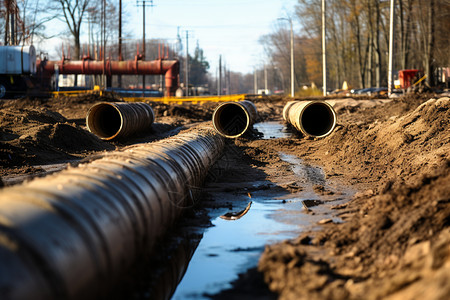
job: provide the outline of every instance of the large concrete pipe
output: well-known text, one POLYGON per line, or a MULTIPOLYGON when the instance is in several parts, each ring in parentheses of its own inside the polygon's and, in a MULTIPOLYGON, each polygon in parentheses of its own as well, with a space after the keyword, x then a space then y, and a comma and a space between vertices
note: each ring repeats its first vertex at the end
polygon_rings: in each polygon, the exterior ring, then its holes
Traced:
POLYGON ((132 103, 114 102, 116 103, 104 102, 96 104, 89 109, 86 118, 86 123, 88 130, 104 140, 110 140, 128 136, 140 131, 142 131, 150 128, 155 118, 153 110, 149 104, 140 102, 132 103))
POLYGON ((303 134, 303 135, 311 137, 324 137, 330 134, 334 129, 336 125, 336 113, 331 105, 324 101, 289 101, 283 108, 283 119, 289 123, 303 134))
POLYGON ((106 295, 105 291, 131 264, 140 252, 149 250, 185 208, 191 206, 208 169, 218 157, 224 145, 223 138, 211 128, 204 127, 189 130, 174 137, 154 143, 134 145, 120 151, 111 152, 98 159, 71 167, 59 173, 0 190, 0 300, 22 299, 97 299, 106 295))
POLYGON ((238 137, 242 135, 252 126, 255 121, 257 117, 257 110, 255 106, 252 102, 247 100, 236 102, 227 102, 220 105, 216 108, 213 114, 212 119, 213 125, 217 132, 223 136, 229 138, 234 138, 238 137))

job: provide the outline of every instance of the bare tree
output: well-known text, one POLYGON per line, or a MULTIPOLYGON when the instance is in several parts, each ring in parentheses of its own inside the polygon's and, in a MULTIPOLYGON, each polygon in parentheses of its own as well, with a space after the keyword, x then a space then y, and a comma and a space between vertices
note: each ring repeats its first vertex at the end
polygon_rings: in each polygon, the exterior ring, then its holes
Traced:
POLYGON ((52 9, 57 12, 60 12, 56 15, 66 23, 71 34, 74 40, 75 55, 75 59, 79 59, 80 55, 81 41, 80 43, 81 29, 82 23, 86 15, 88 8, 94 0, 52 0, 53 4, 52 9))

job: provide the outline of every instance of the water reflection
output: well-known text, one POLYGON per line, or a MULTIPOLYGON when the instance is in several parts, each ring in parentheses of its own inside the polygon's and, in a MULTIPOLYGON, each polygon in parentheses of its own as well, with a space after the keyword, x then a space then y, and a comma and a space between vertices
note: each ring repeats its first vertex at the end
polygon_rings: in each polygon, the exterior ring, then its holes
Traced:
MULTIPOLYGON (((203 293, 214 294, 231 286, 230 282, 238 278, 238 274, 256 265, 265 244, 272 243, 288 238, 294 238, 298 232, 298 227, 276 221, 269 216, 280 208, 281 200, 266 199, 263 195, 255 193, 251 209, 240 219, 230 222, 219 217, 213 220, 213 226, 204 235, 191 261, 187 271, 172 299, 208 299, 203 293)), ((246 201, 246 196, 242 195, 242 201, 246 201)))
POLYGON ((254 124, 253 127, 263 134, 262 140, 263 139, 289 138, 292 137, 292 131, 285 126, 285 125, 275 121, 269 121, 267 122, 263 122, 254 124))
MULTIPOLYGON (((231 222, 218 216, 212 219, 213 227, 207 229, 194 254, 184 277, 177 288, 172 298, 176 300, 187 299, 209 299, 207 295, 213 295, 223 290, 231 287, 231 282, 238 279, 238 275, 256 266, 265 245, 296 237, 301 231, 325 218, 330 218, 338 223, 339 219, 331 216, 331 206, 347 200, 353 192, 349 190, 340 191, 335 193, 317 193, 315 187, 319 185, 326 189, 331 189, 323 171, 319 168, 306 164, 295 156, 280 153, 280 158, 290 163, 295 176, 302 187, 298 192, 291 193, 281 188, 264 189, 253 191, 251 195, 251 209, 244 209, 248 201, 248 194, 244 191, 233 193, 215 192, 210 195, 216 201, 228 199, 234 203, 242 203, 242 208, 238 212, 246 211, 245 215, 231 222), (310 208, 304 208, 304 201, 309 204, 310 208), (305 213, 308 209, 309 213, 305 213)), ((210 216, 217 215, 217 211, 210 210, 210 216)), ((248 182, 248 186, 252 186, 253 182, 248 182)))

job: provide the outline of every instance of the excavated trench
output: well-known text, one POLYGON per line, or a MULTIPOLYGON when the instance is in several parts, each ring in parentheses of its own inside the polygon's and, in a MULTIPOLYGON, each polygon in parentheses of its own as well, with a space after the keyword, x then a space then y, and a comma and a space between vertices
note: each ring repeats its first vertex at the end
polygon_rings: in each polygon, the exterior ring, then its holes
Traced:
MULTIPOLYGON (((447 276, 448 254, 440 251, 442 245, 448 245, 448 147, 448 97, 433 99, 426 96, 391 100, 335 99, 333 106, 339 116, 334 133, 327 138, 301 137, 279 122, 254 123, 252 135, 227 140, 220 158, 207 173, 205 184, 188 186, 187 200, 195 190, 202 194, 199 203, 185 203, 182 217, 155 244, 152 252, 144 251, 127 270, 120 273, 108 294, 95 299, 167 299, 202 298, 225 299, 270 299, 268 288, 283 298, 360 298, 380 299, 399 293, 397 299, 407 299, 405 293, 439 299, 439 293, 448 293, 448 287, 439 285, 447 276), (428 261, 437 261, 443 264, 430 266, 428 261), (275 243, 287 237, 294 239, 275 243), (418 280, 411 283, 411 275, 418 280)), ((93 103, 100 101, 98 97, 91 96, 82 98, 43 99, 17 99, 1 103, 1 183, 7 189, 25 179, 53 172, 58 173, 69 162, 74 165, 89 163, 99 155, 140 143, 148 143, 174 135, 201 122, 210 120, 215 104, 172 106, 152 103, 157 120, 151 129, 125 142, 105 142, 88 134, 81 120, 93 103)), ((42 280, 51 269, 38 269, 44 261, 36 260, 43 248, 38 246, 33 253, 23 252, 4 261, 0 278, 12 284, 10 289, 0 287, 0 298, 5 299, 11 291, 22 292, 33 283, 29 277, 11 281, 20 269, 33 267, 42 280), (9 273, 6 266, 22 266, 9 273)), ((22 222, 24 233, 33 233, 43 218, 33 218, 34 213, 45 210, 51 215, 54 211, 42 201, 44 196, 61 192, 59 185, 29 205, 28 222, 22 222)), ((66 273, 68 282, 87 278, 92 268, 80 268, 79 260, 73 260, 75 269, 65 267, 60 252, 51 251, 48 266, 59 265, 66 273), (78 276, 71 277, 76 268, 78 276)), ((278 101, 254 99, 262 120, 281 121, 284 99, 278 101)), ((1 243, 5 247, 0 257, 21 243, 11 243, 8 217, 0 219, 2 228, 1 243)), ((89 217, 81 206, 71 206, 67 202, 65 216, 89 217)), ((124 251, 108 264, 114 267, 131 260, 124 251)), ((67 233, 54 226, 49 230, 64 242, 67 233)), ((123 234, 123 241, 142 231, 137 222, 132 234, 123 234)), ((83 239, 88 240, 99 232, 84 230, 83 239)), ((122 249, 136 247, 136 243, 119 244, 122 249)), ((141 160, 122 161, 126 171, 128 163, 136 163, 141 160)), ((95 244, 85 243, 85 250, 94 249, 95 244)), ((58 243, 61 250, 67 250, 67 243, 58 243)), ((104 267, 99 274, 112 275, 104 267)), ((41 288, 34 296, 44 295, 45 290, 41 288)), ((15 195, 22 197, 23 192, 18 188, 15 195)), ((126 215, 134 214, 134 210, 126 209, 126 215)), ((16 242, 27 241, 18 235, 16 242)), ((52 282, 62 277, 55 273, 52 282)), ((98 222, 97 218, 91 218, 89 224, 98 222)), ((90 171, 84 178, 95 176, 90 171)), ((47 242, 48 235, 39 234, 47 242)), ((29 243, 23 250, 33 249, 29 243)), ((47 185, 46 179, 39 180, 47 185)))
MULTIPOLYGON (((248 180, 231 184, 219 180, 205 186, 208 196, 208 202, 219 204, 224 203, 231 204, 229 208, 224 207, 220 208, 214 207, 207 208, 207 214, 211 221, 211 227, 204 229, 201 240, 186 251, 193 253, 190 262, 182 267, 181 272, 186 272, 179 284, 173 283, 175 291, 170 299, 209 299, 223 290, 231 288, 233 282, 243 273, 256 266, 259 258, 266 245, 295 237, 306 228, 311 229, 321 223, 342 221, 332 213, 331 207, 348 201, 354 193, 349 187, 344 187, 328 179, 321 168, 309 165, 293 155, 279 152, 278 156, 288 167, 290 174, 287 185, 294 184, 297 188, 296 192, 286 189, 286 178, 280 177, 276 181, 263 180, 253 181, 251 176, 248 180), (228 186, 228 188, 216 188, 221 186, 228 186)), ((254 128, 261 133, 261 139, 281 139, 292 138, 293 132, 283 124, 273 121, 254 124, 254 128)), ((178 280, 180 276, 171 276, 178 280)))
MULTIPOLYGON (((283 162, 289 175, 287 184, 284 175, 269 180, 255 174, 240 178, 233 184, 222 180, 220 174, 208 173, 215 179, 204 187, 209 201, 216 204, 205 209, 206 218, 212 223, 206 229, 204 224, 188 225, 180 239, 185 241, 166 244, 160 250, 177 249, 166 254, 164 266, 146 265, 154 283, 137 291, 129 287, 120 293, 128 297, 129 293, 140 294, 140 299, 201 299, 230 287, 231 282, 250 268, 255 267, 265 245, 296 237, 298 233, 324 219, 339 222, 331 213, 330 206, 345 202, 352 193, 348 190, 325 194, 316 192, 315 187, 320 186, 325 190, 336 189, 331 182, 326 181, 323 170, 305 163, 294 155, 279 152, 275 155, 283 162), (296 186, 294 192, 288 187, 292 184, 296 186)), ((186 180, 187 198, 197 191, 197 168, 201 169, 210 164, 209 156, 216 156, 222 147, 209 145, 214 140, 224 140, 212 137, 195 151, 188 141, 185 151, 177 154, 170 148, 149 144, 149 149, 156 147, 154 151, 170 151, 155 156, 146 150, 144 144, 129 148, 130 157, 120 152, 101 155, 107 158, 80 163, 74 160, 74 167, 59 173, 67 165, 63 163, 41 165, 42 175, 55 173, 56 175, 24 184, 24 193, 19 191, 22 187, 7 189, 1 195, 5 199, 13 197, 23 205, 17 211, 31 211, 21 219, 14 216, 14 210, 4 216, 17 228, 17 235, 11 233, 10 237, 20 243, 20 235, 27 235, 31 232, 27 225, 37 215, 42 216, 42 220, 52 218, 61 226, 68 222, 83 223, 87 217, 82 214, 68 212, 78 201, 78 190, 84 184, 94 191, 90 197, 102 205, 107 202, 114 206, 128 208, 134 205, 139 206, 142 213, 157 216, 155 204, 149 204, 149 211, 142 210, 152 198, 157 203, 164 190, 168 191, 167 198, 176 197, 169 186, 186 180), (136 185, 145 197, 129 188, 121 189, 123 178, 132 180, 124 186, 133 183, 134 171, 130 171, 133 163, 148 176, 156 178, 147 192, 140 184, 136 185), (153 186, 161 174, 151 175, 153 160, 169 160, 160 164, 164 173, 169 166, 177 170, 182 169, 182 175, 160 184, 168 184, 167 188, 158 189, 153 186), (172 166, 171 155, 179 155, 179 162, 172 166), (107 192, 115 185, 120 196, 107 192), (107 167, 98 168, 98 161, 104 161, 107 167), (118 160, 108 166, 108 157, 118 160), (61 192, 63 188, 76 191, 75 193, 61 192), (204 147, 217 149, 206 153, 204 147), (199 162, 191 163, 191 156, 197 160, 201 157, 199 162), (56 185, 62 177, 64 184, 56 185), (78 180, 64 180, 72 176, 78 180), (107 173, 98 175, 99 170, 107 173), (157 190, 155 196, 150 190, 157 190)), ((47 280, 50 275, 61 280, 57 285, 54 280, 48 283, 48 290, 38 292, 40 297, 89 295, 90 283, 105 283, 98 277, 124 278, 119 272, 127 267, 125 262, 134 260, 132 250, 127 256, 125 250, 111 258, 116 251, 112 244, 92 249, 86 244, 88 254, 62 255, 60 262, 53 263, 50 256, 42 254, 42 261, 48 261, 47 275, 30 278, 28 284, 20 290, 11 285, 12 294, 35 294, 34 280, 47 280), (85 283, 72 278, 74 262, 83 260, 85 268, 90 268, 89 256, 102 256, 105 251, 106 266, 94 266, 85 283), (106 277, 104 269, 117 270, 106 277)), ((123 104, 102 102, 91 107, 86 118, 87 128, 101 139, 107 140, 148 128, 153 123, 154 115, 152 108, 144 103, 123 104)), ((216 108, 212 123, 217 132, 227 138, 241 137, 251 126, 256 140, 286 140, 297 138, 295 129, 279 122, 273 121, 254 124, 257 114, 255 105, 248 100, 235 103, 226 103, 216 108)), ((143 229, 157 232, 148 243, 154 245, 160 244, 162 232, 173 225, 160 216, 166 223, 155 229, 153 225, 143 229)), ((128 240, 131 235, 120 232, 120 225, 116 231, 102 233, 105 240, 114 239, 120 244, 128 240)), ((39 256, 40 248, 52 249, 51 242, 43 242, 46 238, 39 236, 27 246, 39 256)), ((87 227, 74 228, 72 236, 84 235, 92 228, 103 228, 97 220, 88 218, 87 227)), ((22 266, 21 258, 14 262, 23 274, 40 271, 38 264, 22 266)), ((14 185, 29 178, 25 175, 5 177, 3 181, 8 185, 14 185)), ((178 213, 189 208, 185 203, 161 212, 173 214, 170 209, 178 213)), ((141 236, 149 237, 137 228, 133 234, 138 246, 141 236)), ((226 148, 219 164, 225 164, 225 170, 229 154, 226 148)), ((138 217, 131 213, 126 222, 139 224, 138 217)), ((63 235, 54 234, 53 241, 64 243, 63 235)), ((234 148, 234 155, 239 158, 243 154, 240 149, 234 148)), ((317 135, 304 130, 303 124, 296 126, 309 135, 317 135)), ((84 241, 70 246, 84 247, 84 241)), ((45 221, 38 221, 35 226, 44 226, 45 221)), ((97 296, 102 294, 101 289, 94 289, 97 296)), ((301 106, 296 114, 302 113, 305 109, 301 106)), ((179 139, 177 135, 172 138, 177 144, 179 139)), ((298 121, 298 115, 293 115, 292 120, 298 121)), ((177 186, 178 193, 185 189, 177 186)), ((316 102, 308 102, 315 108, 316 102)), ((285 118, 290 115, 288 109, 285 118)), ((11 248, 7 254, 12 255, 11 248)))
MULTIPOLYGON (((288 177, 280 176, 270 180, 253 180, 259 177, 254 174, 236 183, 222 182, 220 176, 214 176, 213 182, 207 182, 205 188, 209 203, 216 203, 212 206, 206 205, 206 218, 211 221, 208 227, 205 223, 189 224, 185 228, 167 237, 151 256, 162 257, 163 264, 159 265, 152 262, 141 265, 151 282, 138 288, 127 286, 119 294, 118 299, 124 296, 129 297, 131 292, 139 299, 207 299, 232 286, 232 282, 241 274, 256 266, 265 246, 290 238, 294 238, 306 228, 310 229, 322 222, 342 222, 339 218, 333 215, 331 207, 347 201, 355 193, 349 188, 343 187, 327 179, 321 168, 307 164, 296 156, 278 151, 277 156, 287 167, 288 177), (290 187, 294 185, 294 192, 290 187)), ((278 121, 270 121, 253 124, 254 129, 261 140, 287 140, 295 138, 295 130, 278 121)), ((43 166, 46 173, 56 172, 65 167, 65 163, 43 166)), ((230 162, 226 161, 229 156, 227 149, 217 164, 225 164, 225 169, 230 167, 230 162)), ((9 185, 23 181, 22 175, 3 180, 9 185)), ((142 281, 142 272, 131 276, 131 280, 142 281)), ((235 150, 234 156, 244 155, 235 150)))

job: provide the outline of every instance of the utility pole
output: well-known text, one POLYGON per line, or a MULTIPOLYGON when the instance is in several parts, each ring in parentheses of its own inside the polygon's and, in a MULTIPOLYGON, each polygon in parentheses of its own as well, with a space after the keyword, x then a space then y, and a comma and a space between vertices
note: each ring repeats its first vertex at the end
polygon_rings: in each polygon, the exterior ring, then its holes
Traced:
POLYGON ((290 29, 291 47, 291 96, 293 99, 295 95, 294 76, 294 42, 293 29, 293 25, 292 20, 293 19, 289 18, 290 25, 290 29))
MULTIPOLYGON (((153 6, 153 0, 149 0, 150 4, 148 5, 146 5, 146 0, 142 0, 141 4, 143 11, 143 48, 142 59, 145 60, 146 49, 145 36, 145 19, 146 21, 145 15, 145 11, 147 6, 153 6)), ((143 87, 142 94, 143 98, 145 95, 145 75, 143 75, 142 80, 143 87)), ((139 7, 139 1, 141 0, 137 0, 137 4, 139 7)))
POLYGON ((258 90, 257 92, 257 70, 255 67, 254 72, 254 94, 257 94, 258 90))
POLYGON ((224 70, 223 74, 224 80, 224 95, 227 95, 228 93, 228 87, 227 76, 227 72, 226 61, 224 64, 224 70))
MULTIPOLYGON (((102 28, 101 32, 102 40, 102 46, 103 50, 101 51, 102 55, 101 59, 103 60, 103 64, 102 81, 102 88, 106 88, 105 72, 106 68, 106 54, 105 56, 106 48, 106 19, 105 21, 106 15, 106 0, 102 0, 102 16, 101 18, 102 22, 101 26, 102 28)), ((75 80, 76 82, 77 75, 75 75, 75 80)))
POLYGON ((231 73, 230 69, 228 69, 227 76, 228 87, 227 88, 228 95, 232 94, 231 93, 231 73))
POLYGON ((220 96, 222 91, 222 57, 220 54, 219 59, 219 69, 218 86, 218 96, 220 96))
MULTIPOLYGON (((118 48, 119 61, 121 61, 123 60, 122 51, 122 0, 119 0, 119 35, 118 39, 119 39, 118 43, 119 49, 118 48)), ((120 75, 118 75, 118 84, 121 89, 122 86, 122 76, 120 75)))
MULTIPOLYGON (((143 49, 142 60, 145 60, 146 49, 145 44, 145 7, 146 9, 145 4, 146 4, 145 0, 143 2, 143 43, 142 47, 143 49)), ((142 96, 145 97, 145 73, 142 78, 142 96)))
POLYGON ((188 44, 189 36, 189 32, 187 29, 186 34, 186 52, 185 75, 185 80, 186 96, 189 96, 189 61, 188 44))
POLYGON ((394 29, 395 7, 395 0, 390 0, 390 20, 389 41, 389 55, 388 76, 388 96, 391 96, 392 92, 393 78, 393 62, 394 40, 394 29))
POLYGON ((265 64, 264 67, 264 81, 265 87, 264 85, 265 89, 265 94, 267 94, 268 85, 267 82, 267 68, 265 64))
POLYGON ((294 42, 293 27, 293 23, 291 18, 290 17, 288 18, 280 18, 277 20, 285 20, 289 21, 290 25, 290 58, 291 76, 290 74, 291 80, 291 97, 294 98, 295 94, 294 75, 294 42))
POLYGON ((327 96, 327 68, 326 49, 326 23, 325 19, 326 15, 326 5, 325 0, 322 0, 322 52, 323 82, 323 96, 327 96))

